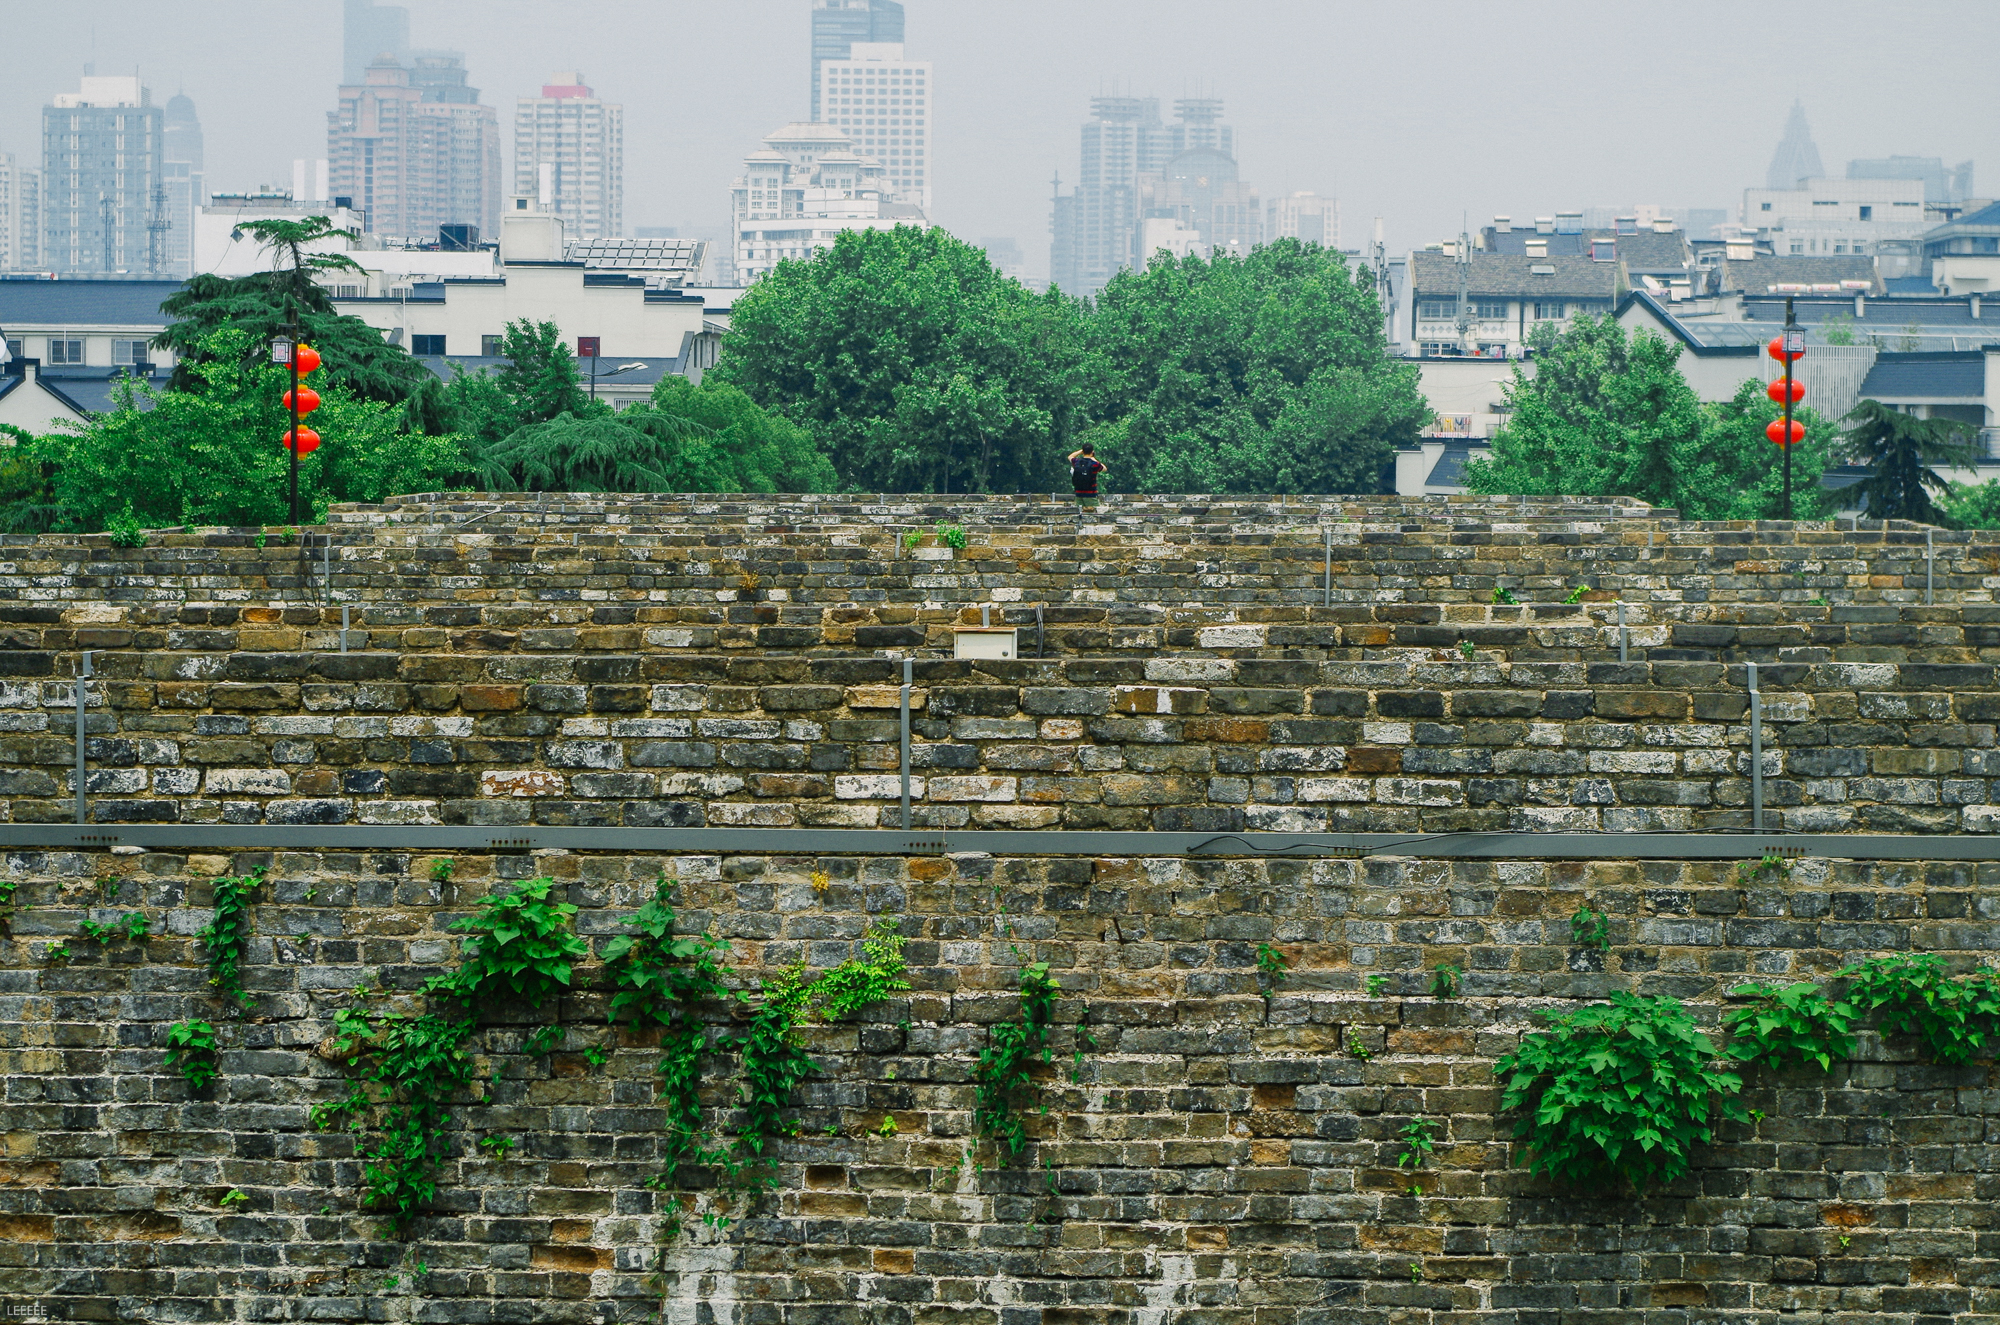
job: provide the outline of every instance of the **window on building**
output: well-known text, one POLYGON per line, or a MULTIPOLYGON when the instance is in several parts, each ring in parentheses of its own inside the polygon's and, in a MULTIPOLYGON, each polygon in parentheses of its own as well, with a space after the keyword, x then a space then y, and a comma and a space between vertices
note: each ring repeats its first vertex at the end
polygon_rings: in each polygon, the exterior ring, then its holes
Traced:
POLYGON ((1474 300, 1473 311, 1475 317, 1481 320, 1502 320, 1508 316, 1508 302, 1503 300, 1474 300))
POLYGON ((112 361, 114 365, 132 365, 149 361, 146 351, 146 342, 142 340, 114 339, 112 343, 112 361))
POLYGON ((53 364, 81 365, 84 361, 83 341, 79 339, 67 339, 51 338, 48 343, 48 363, 53 364))
POLYGON ((433 356, 444 356, 446 352, 446 337, 442 335, 412 335, 412 354, 420 357, 433 356))
POLYGON ((1534 315, 1537 320, 1560 320, 1566 315, 1566 304, 1561 301, 1536 301, 1534 305, 1534 315))
POLYGON ((1760 208, 1761 211, 1768 212, 1772 210, 1772 204, 1768 201, 1761 203, 1760 208))
POLYGON ((1868 221, 1872 219, 1872 206, 1868 205, 1861 205, 1859 208, 1859 219, 1863 221, 1868 221))
POLYGON ((1805 246, 1803 241, 1791 241, 1789 245, 1789 253, 1792 255, 1802 255, 1805 251, 1805 246))
POLYGON ((502 352, 503 337, 498 335, 482 335, 480 339, 481 346, 480 354, 485 357, 499 357, 502 352))
POLYGON ((1420 300, 1418 304, 1418 317, 1422 319, 1437 320, 1450 319, 1456 316, 1455 302, 1447 300, 1420 300))

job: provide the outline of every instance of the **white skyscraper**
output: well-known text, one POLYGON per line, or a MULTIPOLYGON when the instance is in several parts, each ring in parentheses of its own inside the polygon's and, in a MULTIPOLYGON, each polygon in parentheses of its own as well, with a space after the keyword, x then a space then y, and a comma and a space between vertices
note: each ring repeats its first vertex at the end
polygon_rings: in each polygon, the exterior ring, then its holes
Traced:
POLYGON ((597 99, 579 71, 557 72, 537 97, 518 100, 514 136, 514 196, 539 196, 544 167, 550 167, 551 194, 548 208, 563 219, 566 233, 572 240, 617 237, 624 233, 622 173, 623 159, 623 107, 597 99))
POLYGON ((0 153, 0 271, 29 270, 41 266, 40 233, 41 219, 40 172, 9 153, 0 153))
POLYGON ((871 156, 857 155, 850 140, 833 125, 800 122, 785 126, 764 139, 764 148, 745 157, 745 174, 734 182, 732 201, 734 281, 749 285, 784 260, 806 260, 836 243, 841 232, 852 230, 887 230, 899 225, 926 226, 926 215, 914 204, 900 199, 888 180, 885 166, 871 156))
POLYGON ((1338 248, 1340 241, 1338 200, 1303 191, 1277 199, 1269 205, 1265 236, 1267 240, 1290 237, 1332 248, 1338 248))
POLYGON ((887 183, 901 201, 911 203, 927 214, 931 211, 931 181, 928 132, 931 121, 931 62, 907 60, 901 43, 853 43, 846 58, 828 58, 819 63, 821 120, 839 128, 859 154, 882 162, 887 183))

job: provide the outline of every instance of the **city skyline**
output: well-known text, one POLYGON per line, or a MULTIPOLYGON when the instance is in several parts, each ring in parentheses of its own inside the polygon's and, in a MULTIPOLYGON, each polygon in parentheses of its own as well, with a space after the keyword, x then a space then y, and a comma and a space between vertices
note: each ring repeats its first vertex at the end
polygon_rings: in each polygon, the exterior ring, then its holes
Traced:
MULTIPOLYGON (((1602 106, 1576 97, 1521 99, 1500 118, 1449 114, 1449 101, 1358 59, 1330 80, 1316 62, 1325 49, 1385 49, 1408 36, 1407 20, 1370 7, 1265 1, 1257 23, 1205 24, 1192 5, 1127 6, 1072 7, 1020 0, 1004 25, 931 0, 908 0, 912 49, 938 69, 937 139, 978 166, 940 174, 931 215, 958 234, 1014 238, 1036 277, 1048 258, 1048 179, 1077 174, 1076 125, 1093 95, 1122 88, 1225 98, 1243 138, 1240 172, 1271 200, 1306 191, 1339 198, 1350 243, 1384 215, 1392 250, 1455 235, 1463 218, 1652 200, 1725 209, 1765 178, 1794 100, 1803 102, 1828 174, 1843 174, 1846 161, 1902 155, 2000 161, 2000 128, 1978 114, 1979 52, 2000 36, 2000 12, 1973 3, 1914 4, 1862 44, 1849 39, 1867 11, 1833 3, 1796 31, 1751 30, 1704 62, 1700 84, 1725 94, 1690 97, 1687 70, 1652 65, 1621 68, 1618 97, 1602 106), (1925 97, 1910 98, 1902 72, 1923 68, 1925 97), (1964 40, 1941 45, 1925 35, 1943 22, 1964 40), (1497 151, 1494 124, 1513 129, 1497 151)), ((458 49, 489 102, 504 107, 542 85, 552 68, 584 67, 601 97, 627 105, 627 153, 626 228, 719 229, 744 144, 801 115, 801 72, 810 68, 809 0, 744 0, 724 11, 683 3, 606 3, 590 23, 514 0, 410 0, 408 41, 458 49), (687 59, 663 82, 648 42, 620 39, 635 32, 669 36, 687 59)), ((277 31, 248 0, 190 3, 187 23, 131 25, 111 0, 85 0, 60 12, 27 9, 9 19, 13 39, 0 54, 0 150, 38 168, 40 107, 76 85, 83 65, 126 76, 135 60, 158 105, 182 91, 201 108, 210 189, 241 190, 286 180, 292 159, 320 157, 345 57, 341 5, 300 13, 277 31)), ((1477 55, 1498 64, 1534 58, 1546 25, 1514 25, 1467 5, 1427 38, 1447 62, 1477 55)), ((1599 12, 1583 4, 1552 4, 1546 15, 1580 64, 1622 62, 1614 27, 1563 21, 1599 12)), ((1727 5, 1694 3, 1691 21, 1726 18, 1727 5)))

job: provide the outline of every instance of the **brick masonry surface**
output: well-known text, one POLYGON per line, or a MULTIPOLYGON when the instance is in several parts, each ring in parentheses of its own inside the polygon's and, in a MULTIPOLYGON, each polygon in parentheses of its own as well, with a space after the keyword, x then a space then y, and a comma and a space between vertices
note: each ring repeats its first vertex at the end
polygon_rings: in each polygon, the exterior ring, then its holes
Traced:
MULTIPOLYGON (((11 851, 3 862, 17 908, 0 951, 0 1298, 10 1320, 616 1322, 1046 1325, 1303 1325, 1307 1322, 1983 1322, 2000 1313, 1992 1065, 1940 1069, 1872 1036, 1835 1071, 1750 1072, 1745 1097, 1762 1121, 1728 1128, 1683 1181, 1647 1197, 1559 1190, 1512 1167, 1489 1069, 1536 1017, 1623 989, 1680 996, 1712 1027, 1731 986, 1745 977, 1825 977, 1858 955, 1923 949, 1969 968, 1995 948, 2000 867, 1809 860, 1746 882, 1727 864, 1214 859, 641 857, 555 853, 458 857, 451 883, 431 882, 430 860, 395 854, 194 856, 11 851), (335 1012, 379 986, 389 1008, 415 1009, 415 987, 451 959, 450 923, 493 887, 547 873, 580 908, 579 929, 599 948, 666 867, 679 878, 684 920, 730 938, 732 977, 747 984, 784 962, 837 963, 872 918, 893 918, 907 937, 912 991, 849 1022, 809 1029, 816 1072, 802 1087, 772 1192, 729 1231, 663 1244, 650 1040, 624 1034, 602 1067, 583 1051, 609 1042, 596 964, 582 967, 553 1053, 524 1054, 531 1013, 502 1005, 480 1009, 478 1088, 450 1106, 438 1200, 403 1244, 358 1213, 350 1138, 310 1127, 308 1108, 344 1092, 345 1067, 318 1054, 335 1012), (967 1166, 971 1066, 994 1021, 1013 1015, 1017 961, 1047 961, 1064 989, 1027 1163, 967 1166), (217 874, 269 868, 250 915, 249 1012, 235 1019, 206 985, 197 944, 217 874), (221 1077, 195 1092, 161 1062, 165 1026, 188 1016, 219 1025, 221 1077), (80 919, 147 914, 154 937, 104 946, 73 938, 80 919), (1399 1128, 1417 1116, 1439 1124, 1438 1155, 1414 1174, 1396 1167, 1399 1128), (1567 916, 1586 898, 1611 917, 1610 951, 1570 946, 1567 916), (1266 1004, 1252 963, 1259 942, 1277 944, 1294 968, 1266 1004), (1466 968, 1461 998, 1429 997, 1427 971, 1441 961, 1466 968), (1076 1023, 1096 1040, 1070 1081, 1076 1023), (475 1147, 489 1136, 516 1140, 505 1159, 475 1147), (70 963, 48 960, 56 938, 71 937, 70 963)), ((711 1059, 708 1092, 719 1110, 733 1091, 734 1063, 711 1059)))

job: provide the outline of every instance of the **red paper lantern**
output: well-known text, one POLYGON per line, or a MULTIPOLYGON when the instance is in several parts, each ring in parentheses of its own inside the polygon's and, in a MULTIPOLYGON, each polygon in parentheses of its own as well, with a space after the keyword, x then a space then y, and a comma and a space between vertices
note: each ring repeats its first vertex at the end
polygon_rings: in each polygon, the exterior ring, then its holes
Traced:
POLYGON ((294 354, 298 370, 302 376, 310 373, 321 367, 321 358, 313 348, 307 345, 300 344, 295 347, 294 354))
POLYGON ((1783 336, 1772 338, 1767 347, 1767 352, 1771 358, 1782 362, 1788 360, 1795 361, 1803 356, 1803 349, 1796 349, 1788 352, 1784 349, 1783 336))
MULTIPOLYGON (((320 407, 321 401, 318 393, 311 388, 302 386, 297 393, 297 412, 301 415, 308 414, 320 407)), ((289 412, 294 408, 294 393, 288 389, 283 395, 282 402, 285 409, 289 412)))
MULTIPOLYGON (((1786 402, 1788 381, 1782 377, 1772 381, 1767 387, 1767 397, 1782 406, 1786 402)), ((1789 380, 1789 398, 1791 403, 1795 405, 1802 401, 1806 393, 1803 383, 1794 378, 1789 380)))
MULTIPOLYGON (((321 440, 317 432, 309 428, 300 428, 297 433, 297 454, 303 456, 311 453, 319 447, 321 440)), ((288 449, 293 448, 293 434, 289 430, 281 440, 281 445, 288 449)))
POLYGON ((1791 420, 1789 427, 1789 440, 1787 436, 1786 422, 1782 420, 1774 420, 1767 424, 1765 431, 1768 439, 1775 444, 1782 447, 1804 441, 1806 434, 1805 424, 1797 420, 1791 420))

